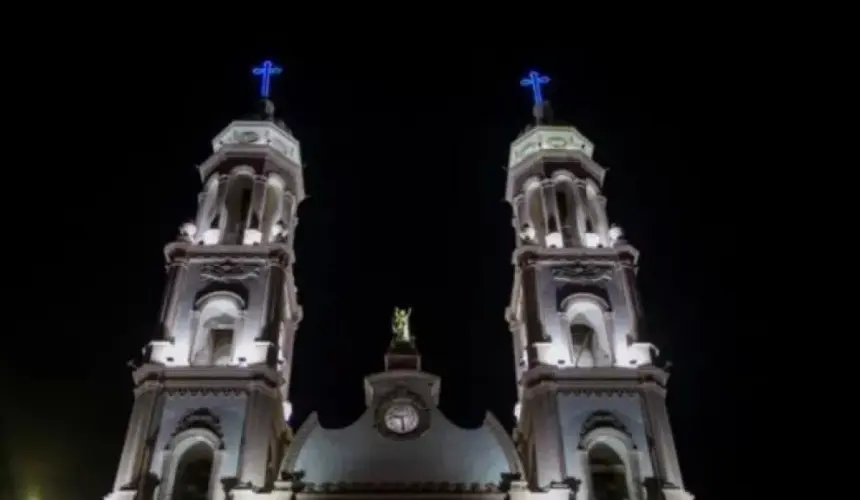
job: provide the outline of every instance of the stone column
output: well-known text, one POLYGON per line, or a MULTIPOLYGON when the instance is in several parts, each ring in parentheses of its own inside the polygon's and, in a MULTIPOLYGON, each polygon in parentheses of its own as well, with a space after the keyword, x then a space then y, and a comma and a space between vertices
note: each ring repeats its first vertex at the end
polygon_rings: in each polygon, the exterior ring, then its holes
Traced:
POLYGON ((526 333, 528 364, 529 368, 539 361, 539 356, 535 344, 544 341, 543 327, 541 319, 540 308, 537 271, 533 262, 526 261, 521 263, 521 283, 524 307, 523 308, 523 322, 526 329, 526 333))
POLYGON ((564 461, 564 451, 560 427, 557 422, 559 417, 555 392, 538 388, 537 394, 527 395, 525 405, 530 406, 532 429, 530 438, 535 443, 536 467, 536 476, 535 480, 537 488, 545 488, 561 482, 566 475, 564 461))
POLYGON ((169 320, 171 319, 173 306, 176 300, 175 293, 180 275, 184 263, 173 260, 168 265, 167 276, 164 293, 160 310, 159 319, 160 336, 155 340, 170 340, 171 337, 169 320))
POLYGON ((137 479, 136 474, 140 468, 139 460, 143 453, 159 391, 155 387, 144 385, 138 391, 133 405, 132 414, 128 428, 117 474, 114 485, 114 491, 133 486, 137 479))
POLYGON ((679 465, 673 434, 670 427, 668 413, 665 402, 665 390, 653 383, 646 386, 643 396, 650 425, 650 429, 653 440, 651 444, 657 462, 654 466, 655 474, 672 486, 683 489, 684 487, 679 465))

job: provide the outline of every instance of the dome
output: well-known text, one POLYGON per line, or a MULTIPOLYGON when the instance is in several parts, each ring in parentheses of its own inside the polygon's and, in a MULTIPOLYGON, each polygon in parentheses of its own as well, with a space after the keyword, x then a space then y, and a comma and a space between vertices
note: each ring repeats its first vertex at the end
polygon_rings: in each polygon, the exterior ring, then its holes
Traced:
POLYGON ((282 468, 282 474, 298 474, 308 489, 324 489, 328 485, 347 487, 352 484, 372 485, 377 488, 395 485, 419 484, 426 485, 434 483, 471 489, 494 490, 503 480, 503 476, 520 473, 522 468, 512 441, 496 418, 488 413, 482 425, 475 429, 466 429, 455 425, 435 407, 430 410, 430 425, 424 433, 412 439, 391 439, 378 431, 373 410, 367 410, 355 423, 343 428, 325 428, 321 426, 315 413, 302 425, 286 452, 282 468))

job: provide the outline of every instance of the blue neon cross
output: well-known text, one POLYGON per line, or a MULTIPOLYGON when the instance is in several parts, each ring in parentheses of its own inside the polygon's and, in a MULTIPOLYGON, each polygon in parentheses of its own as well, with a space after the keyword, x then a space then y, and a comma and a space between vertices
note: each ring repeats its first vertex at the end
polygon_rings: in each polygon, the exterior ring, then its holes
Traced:
POLYGON ((265 60, 261 66, 253 68, 252 72, 254 76, 261 76, 261 82, 260 93, 262 98, 268 98, 270 91, 270 81, 272 76, 278 75, 282 72, 282 68, 274 65, 271 60, 265 60))
POLYGON ((528 78, 521 79, 520 86, 531 88, 534 102, 535 105, 543 104, 542 86, 550 82, 550 78, 547 76, 543 76, 537 71, 532 70, 528 74, 528 78))

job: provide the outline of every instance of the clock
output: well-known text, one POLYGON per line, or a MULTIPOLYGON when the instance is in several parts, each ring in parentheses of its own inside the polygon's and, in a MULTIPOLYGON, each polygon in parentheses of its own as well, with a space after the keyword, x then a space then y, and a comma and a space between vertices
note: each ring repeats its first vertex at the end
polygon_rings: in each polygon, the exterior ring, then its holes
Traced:
POLYGON ((406 401, 394 401, 386 409, 383 416, 385 425, 387 429, 396 434, 401 435, 407 434, 415 430, 418 426, 420 418, 418 410, 414 405, 406 401))

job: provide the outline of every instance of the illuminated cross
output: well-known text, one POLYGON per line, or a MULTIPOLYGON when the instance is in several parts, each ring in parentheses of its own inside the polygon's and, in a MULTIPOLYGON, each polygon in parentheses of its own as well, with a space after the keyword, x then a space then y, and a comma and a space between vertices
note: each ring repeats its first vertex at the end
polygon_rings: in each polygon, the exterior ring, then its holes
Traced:
POLYGON ((282 72, 282 68, 274 65, 271 60, 265 60, 261 66, 253 68, 253 75, 262 77, 261 78, 260 94, 264 99, 269 97, 271 77, 278 75, 282 72))
POLYGON ((547 76, 543 76, 537 71, 532 70, 528 74, 528 78, 521 79, 520 86, 532 88, 531 89, 535 106, 543 105, 542 86, 547 84, 551 79, 547 76))

